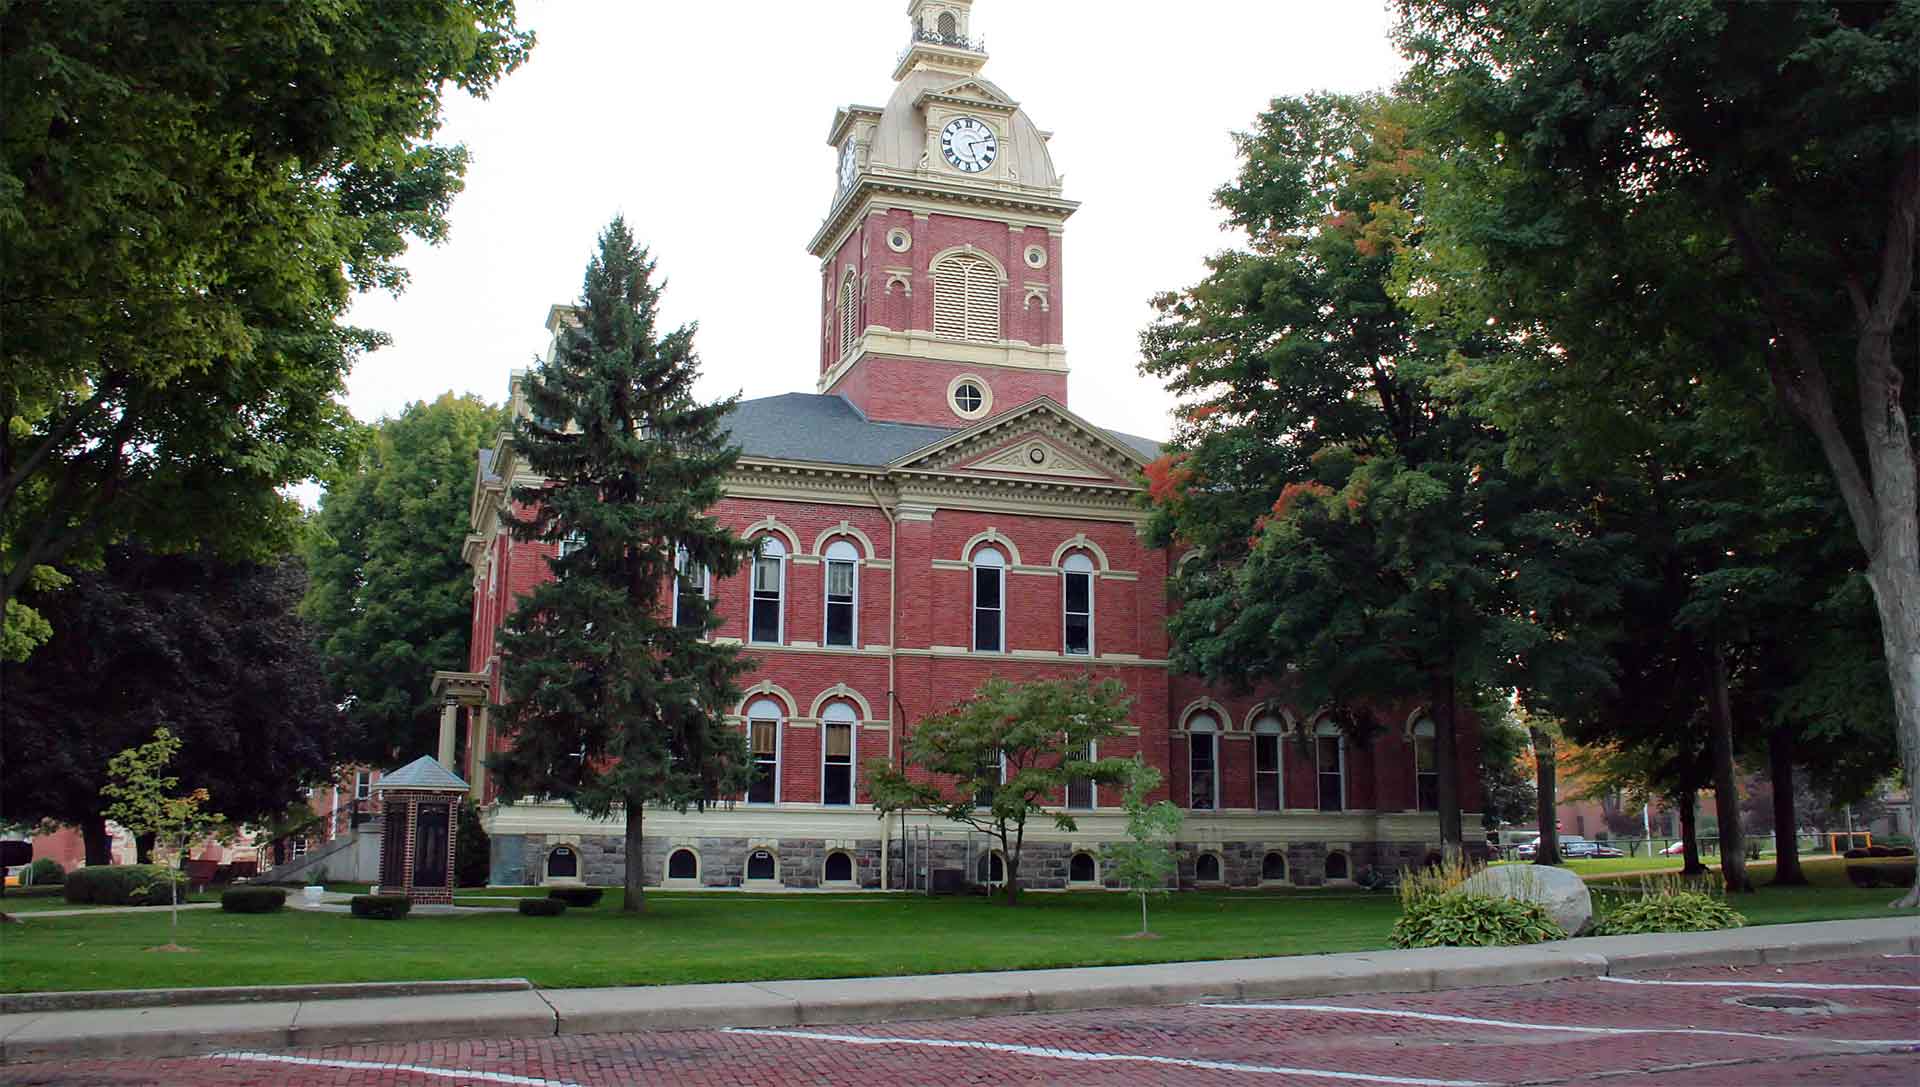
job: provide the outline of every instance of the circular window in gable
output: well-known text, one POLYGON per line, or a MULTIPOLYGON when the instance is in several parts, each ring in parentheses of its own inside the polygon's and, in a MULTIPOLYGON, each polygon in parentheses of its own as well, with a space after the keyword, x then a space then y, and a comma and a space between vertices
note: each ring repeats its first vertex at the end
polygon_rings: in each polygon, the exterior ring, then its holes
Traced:
POLYGON ((1045 248, 1037 245, 1026 247, 1024 258, 1028 266, 1036 269, 1044 267, 1047 263, 1047 252, 1045 248))
POLYGON ((950 384, 948 392, 950 409, 961 418, 971 420, 981 418, 987 414, 992 404, 992 390, 982 378, 966 373, 954 379, 950 384))
POLYGON ((910 233, 903 228, 894 228, 886 234, 886 241, 890 249, 897 253, 905 253, 911 248, 912 240, 910 233))

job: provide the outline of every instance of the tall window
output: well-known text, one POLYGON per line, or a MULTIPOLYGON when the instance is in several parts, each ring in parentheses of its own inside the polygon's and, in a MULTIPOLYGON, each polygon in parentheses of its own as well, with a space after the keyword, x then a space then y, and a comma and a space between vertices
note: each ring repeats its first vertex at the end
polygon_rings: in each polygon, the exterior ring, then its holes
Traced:
POLYGON ((370 771, 358 769, 355 773, 354 790, 354 799, 359 800, 368 800, 371 795, 371 778, 370 771))
POLYGON ((1094 567, 1091 559, 1084 553, 1077 552, 1067 557, 1063 567, 1064 652, 1068 655, 1091 655, 1093 632, 1093 595, 1094 567))
POLYGON ((976 792, 974 800, 975 807, 984 808, 991 807, 997 796, 999 786, 1005 783, 1007 775, 1007 764, 1004 752, 997 752, 980 765, 977 776, 981 784, 976 792))
POLYGON ((934 304, 934 332, 938 335, 970 340, 993 341, 1001 338, 1001 287, 1000 276, 992 263, 981 257, 965 253, 956 253, 941 259, 933 268, 934 304))
POLYGON ((1416 784, 1416 811, 1438 811, 1438 787, 1439 781, 1434 721, 1423 719, 1415 725, 1413 741, 1416 784))
POLYGON ((836 702, 827 707, 822 718, 823 758, 822 802, 827 805, 846 806, 853 803, 856 716, 848 704, 836 702))
POLYGON ((1218 806, 1218 722, 1211 714, 1197 713, 1188 721, 1189 738, 1190 806, 1193 810, 1215 810, 1218 806))
POLYGON ((1254 729, 1254 765, 1255 805, 1256 810, 1279 811, 1283 805, 1282 746, 1282 722, 1275 716, 1265 716, 1257 722, 1254 729))
MULTIPOLYGON (((1070 809, 1084 810, 1096 808, 1095 784, 1091 778, 1078 777, 1068 780, 1066 794, 1066 806, 1070 809)), ((1096 746, 1090 742, 1083 747, 1079 755, 1080 759, 1090 762, 1096 759, 1096 746)))
POLYGON ((749 745, 752 768, 746 799, 750 803, 772 804, 778 801, 780 705, 769 699, 761 699, 750 706, 748 712, 749 745))
POLYGON ((1005 557, 994 547, 982 547, 973 554, 974 605, 973 650, 999 652, 1004 650, 1004 615, 1005 557))
POLYGON ((859 553, 851 542, 841 539, 830 544, 825 553, 825 645, 832 647, 854 647, 857 643, 857 577, 859 553))
POLYGON ((1320 811, 1340 811, 1345 809, 1345 785, 1344 740, 1336 726, 1323 723, 1319 727, 1315 740, 1316 762, 1318 785, 1318 806, 1320 811))
POLYGON ((786 552, 783 542, 776 536, 764 536, 758 542, 758 550, 753 565, 749 641, 761 644, 780 644, 782 640, 783 596, 786 552))
POLYGON ((858 287, 854 272, 848 271, 841 287, 838 308, 839 340, 839 355, 843 358, 850 354, 858 337, 857 317, 858 301, 858 287))
POLYGON ((676 586, 674 596, 674 622, 677 627, 696 628, 702 626, 704 613, 699 603, 707 596, 709 588, 709 573, 705 567, 693 562, 683 546, 676 553, 676 586))

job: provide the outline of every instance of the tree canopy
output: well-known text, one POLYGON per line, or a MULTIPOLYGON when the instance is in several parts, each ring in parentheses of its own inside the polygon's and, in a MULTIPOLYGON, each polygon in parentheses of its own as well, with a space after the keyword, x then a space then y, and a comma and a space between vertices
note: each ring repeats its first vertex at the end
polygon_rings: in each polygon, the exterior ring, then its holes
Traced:
POLYGON ((411 404, 398 416, 376 423, 352 460, 328 477, 318 513, 310 522, 302 544, 312 578, 302 613, 320 631, 328 685, 362 741, 359 757, 376 762, 434 749, 440 708, 431 697, 430 680, 433 670, 466 667, 472 624, 472 571, 462 556, 480 449, 491 447, 505 423, 504 412, 477 399, 448 393, 434 401, 411 404))
POLYGON ((46 566, 97 560, 101 548, 134 532, 149 549, 209 548, 255 560, 283 552, 297 530, 298 507, 276 488, 318 476, 346 449, 350 421, 336 397, 354 360, 386 341, 380 333, 339 323, 355 291, 405 287, 398 259, 410 239, 441 241, 466 162, 465 149, 433 142, 450 89, 482 96, 526 58, 533 36, 516 28, 512 0, 340 1, 323 5, 47 1, 0 5, 0 250, 0 423, 0 599, 16 657, 49 632, 13 598, 46 566))
POLYGON ((78 825, 87 834, 89 863, 108 863, 101 794, 111 759, 165 727, 180 743, 180 760, 171 769, 186 790, 205 789, 228 818, 242 822, 279 815, 308 787, 326 781, 355 738, 324 685, 313 630, 296 613, 307 580, 296 561, 265 565, 229 562, 202 555, 157 555, 131 547, 110 548, 102 569, 78 574, 70 587, 28 600, 53 620, 54 634, 29 663, 0 663, 0 733, 6 740, 0 767, 0 819, 29 823, 45 820, 78 825))

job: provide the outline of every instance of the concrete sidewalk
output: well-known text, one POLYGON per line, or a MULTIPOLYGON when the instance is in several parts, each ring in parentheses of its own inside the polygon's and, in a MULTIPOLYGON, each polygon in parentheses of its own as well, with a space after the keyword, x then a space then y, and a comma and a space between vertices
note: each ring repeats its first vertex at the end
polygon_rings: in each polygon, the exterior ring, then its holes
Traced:
POLYGON ((225 1049, 273 1049, 338 1044, 732 1027, 786 1027, 1257 999, 1279 999, 1508 985, 1696 966, 1783 963, 1920 952, 1920 917, 1765 926, 1709 933, 1584 938, 1526 947, 1486 949, 1450 948, 1127 966, 899 977, 592 989, 523 990, 426 996, 252 1001, 222 1004, 0 1014, 0 1064, 78 1057, 170 1056, 225 1049))

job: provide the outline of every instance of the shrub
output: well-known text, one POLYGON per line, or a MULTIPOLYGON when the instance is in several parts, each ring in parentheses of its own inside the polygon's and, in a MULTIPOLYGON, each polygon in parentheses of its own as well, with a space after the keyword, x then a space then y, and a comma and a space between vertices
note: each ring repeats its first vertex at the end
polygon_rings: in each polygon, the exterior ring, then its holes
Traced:
POLYGON ((1710 894, 1666 887, 1650 890, 1636 899, 1629 900, 1609 910, 1594 931, 1592 935, 1617 935, 1709 931, 1740 927, 1746 924, 1746 919, 1720 899, 1710 894))
POLYGON ((30 884, 35 885, 54 885, 63 884, 65 877, 65 869, 56 859, 43 857, 33 860, 30 866, 30 884))
POLYGON ((564 913, 568 906, 567 902, 557 897, 550 897, 545 899, 535 898, 524 898, 519 901, 518 910, 522 915, 538 917, 556 916, 564 913))
POLYGON ((155 865, 83 866, 67 874, 63 895, 68 903, 85 904, 150 906, 170 904, 171 898, 167 882, 172 881, 179 886, 179 898, 186 898, 185 876, 176 870, 155 865))
POLYGON ((1566 933, 1538 903, 1457 892, 1423 896, 1409 901, 1390 934, 1390 944, 1397 948, 1448 946, 1504 946, 1535 943, 1566 938, 1566 933))
POLYGON ((1904 887, 1913 885, 1916 873, 1916 859, 1910 856, 1889 856, 1852 859, 1845 860, 1845 868, 1849 881, 1856 886, 1866 888, 1885 886, 1894 887, 1904 887))
POLYGON ((410 912, 411 902, 405 895, 383 894, 354 896, 350 902, 352 916, 372 919, 393 920, 403 919, 410 912))
POLYGON ((286 891, 280 888, 247 886, 230 888, 221 894, 221 907, 224 912, 245 913, 268 913, 283 908, 287 895, 286 891))
POLYGON ((568 906, 580 908, 590 908, 598 904, 604 893, 604 889, 597 887, 556 887, 549 890, 548 899, 561 901, 568 906))
POLYGON ((482 828, 477 807, 469 799, 459 809, 455 843, 455 863, 456 887, 484 887, 489 883, 491 867, 490 838, 482 828))

